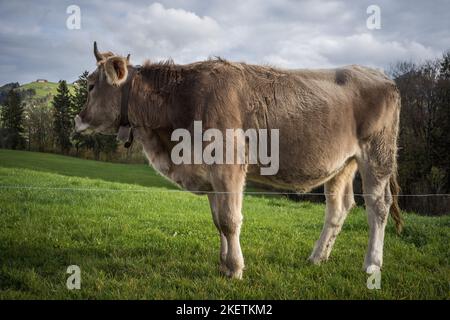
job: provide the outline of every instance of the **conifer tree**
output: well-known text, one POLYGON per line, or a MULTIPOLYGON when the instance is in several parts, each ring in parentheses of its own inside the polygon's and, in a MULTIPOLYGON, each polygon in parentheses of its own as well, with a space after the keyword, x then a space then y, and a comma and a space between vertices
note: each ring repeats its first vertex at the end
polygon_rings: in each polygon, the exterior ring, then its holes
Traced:
POLYGON ((70 136, 73 131, 72 104, 71 96, 66 82, 65 80, 60 81, 57 89, 57 93, 54 98, 52 103, 54 108, 54 133, 55 131, 56 142, 60 149, 60 153, 66 154, 69 152, 71 145, 70 136))
POLYGON ((2 127, 6 129, 7 135, 7 146, 13 149, 19 149, 24 147, 25 143, 25 139, 23 138, 24 128, 23 124, 24 120, 24 109, 19 92, 13 89, 11 89, 8 93, 3 107, 1 111, 2 127))
MULTIPOLYGON (((72 115, 72 119, 81 112, 85 105, 87 100, 88 94, 87 81, 88 71, 84 71, 79 77, 75 85, 75 90, 74 94, 72 98, 72 106, 71 111, 72 115)), ((84 146, 86 146, 86 141, 89 137, 84 136, 79 133, 75 132, 72 136, 72 143, 76 150, 76 155, 79 156, 79 149, 84 146)))

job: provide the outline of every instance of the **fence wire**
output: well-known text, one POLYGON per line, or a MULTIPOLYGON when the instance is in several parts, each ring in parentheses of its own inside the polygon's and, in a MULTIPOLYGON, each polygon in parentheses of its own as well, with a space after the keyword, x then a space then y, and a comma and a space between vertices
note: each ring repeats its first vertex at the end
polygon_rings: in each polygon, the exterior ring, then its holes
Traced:
MULTIPOLYGON (((183 193, 206 194, 240 194, 240 192, 212 191, 194 191, 175 189, 156 190, 140 189, 121 189, 99 188, 87 188, 65 187, 34 186, 8 185, 0 185, 0 189, 13 189, 36 190, 70 191, 84 191, 107 192, 128 192, 151 193, 183 193)), ((325 196, 331 196, 337 194, 329 193, 299 192, 268 191, 244 191, 243 194, 254 195, 294 195, 325 196)), ((400 194, 398 195, 391 195, 395 197, 450 197, 450 194, 400 194)), ((340 195, 359 196, 368 196, 373 194, 363 193, 352 193, 350 194, 342 194, 340 195)))

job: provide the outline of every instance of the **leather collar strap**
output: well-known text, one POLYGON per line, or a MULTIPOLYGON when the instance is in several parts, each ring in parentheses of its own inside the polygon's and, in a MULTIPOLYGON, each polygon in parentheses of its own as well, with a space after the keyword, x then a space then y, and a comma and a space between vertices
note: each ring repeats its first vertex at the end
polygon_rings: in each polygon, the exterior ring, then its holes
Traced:
POLYGON ((129 148, 132 144, 133 140, 133 130, 128 118, 128 114, 129 98, 133 80, 133 78, 136 72, 139 72, 140 68, 139 66, 137 67, 131 68, 129 77, 131 78, 123 85, 121 95, 121 106, 119 122, 119 130, 117 136, 120 141, 125 141, 124 146, 125 148, 129 148))

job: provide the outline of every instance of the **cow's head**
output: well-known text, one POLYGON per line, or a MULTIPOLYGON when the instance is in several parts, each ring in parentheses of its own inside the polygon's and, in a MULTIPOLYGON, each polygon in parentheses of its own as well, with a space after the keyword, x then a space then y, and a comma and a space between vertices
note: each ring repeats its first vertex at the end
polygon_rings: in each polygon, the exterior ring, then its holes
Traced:
POLYGON ((97 69, 88 76, 88 98, 85 106, 81 112, 75 118, 75 130, 78 132, 88 133, 95 132, 106 134, 116 134, 119 128, 119 124, 121 97, 122 92, 121 87, 129 80, 129 55, 126 57, 117 56, 110 52, 100 53, 97 48, 96 42, 94 42, 94 54, 97 61, 97 69))

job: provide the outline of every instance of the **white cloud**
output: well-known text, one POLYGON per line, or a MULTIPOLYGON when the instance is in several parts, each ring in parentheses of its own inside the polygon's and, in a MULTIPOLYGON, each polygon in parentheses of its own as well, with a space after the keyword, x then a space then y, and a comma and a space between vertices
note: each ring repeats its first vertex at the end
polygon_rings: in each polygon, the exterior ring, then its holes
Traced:
POLYGON ((395 41, 381 40, 368 33, 362 33, 349 36, 332 36, 320 35, 312 38, 300 37, 285 41, 280 41, 276 44, 277 49, 263 57, 263 61, 272 64, 288 68, 309 68, 332 67, 350 64, 362 64, 374 67, 385 68, 397 61, 423 61, 428 59, 432 59, 440 55, 441 51, 428 47, 414 41, 395 41))
POLYGON ((85 69, 92 69, 95 65, 92 53, 92 42, 97 39, 101 50, 108 50, 124 55, 131 53, 133 63, 142 63, 145 59, 158 60, 171 57, 178 63, 188 63, 216 55, 232 60, 253 63, 268 63, 288 68, 328 67, 355 63, 385 68, 399 60, 419 61, 436 57, 449 47, 450 31, 445 22, 445 14, 450 8, 449 3, 441 0, 433 7, 418 1, 398 1, 378 0, 382 16, 382 30, 369 31, 365 26, 367 17, 366 10, 368 3, 361 1, 326 0, 320 1, 274 0, 262 1, 256 0, 202 1, 162 0, 150 4, 145 0, 138 0, 132 3, 122 0, 79 1, 82 14, 82 30, 70 31, 65 28, 66 3, 44 0, 38 5, 34 2, 0 2, 0 75, 0 84, 18 80, 23 82, 46 76, 53 81, 61 79, 74 80, 85 69))
POLYGON ((333 64, 365 64, 373 66, 384 67, 397 60, 409 60, 414 61, 434 58, 441 53, 439 50, 434 50, 414 41, 405 40, 393 41, 376 38, 372 33, 362 33, 348 36, 331 38, 321 37, 311 40, 310 47, 320 55, 326 57, 329 62, 333 64))
POLYGON ((138 50, 140 57, 144 53, 153 57, 161 59, 171 57, 182 62, 206 56, 220 51, 223 46, 223 31, 215 20, 210 17, 206 16, 201 17, 192 12, 181 9, 165 8, 161 3, 155 3, 145 8, 137 10, 131 10, 126 15, 124 20, 128 22, 122 26, 119 38, 123 46, 128 46, 134 50, 138 50))

